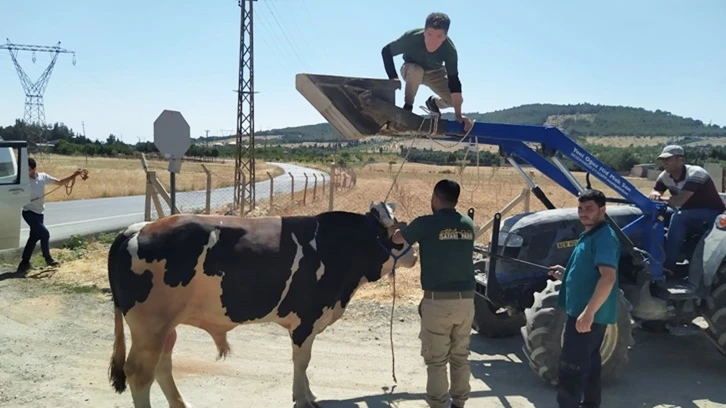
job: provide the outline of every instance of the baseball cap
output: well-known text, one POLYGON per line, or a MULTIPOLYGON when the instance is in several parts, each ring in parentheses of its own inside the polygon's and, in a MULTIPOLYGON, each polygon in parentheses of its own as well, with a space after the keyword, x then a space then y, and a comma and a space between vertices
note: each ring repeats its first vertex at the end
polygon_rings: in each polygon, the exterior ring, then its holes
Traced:
POLYGON ((664 148, 662 152, 658 157, 660 159, 668 158, 674 156, 684 156, 684 151, 682 147, 678 145, 669 145, 664 148))

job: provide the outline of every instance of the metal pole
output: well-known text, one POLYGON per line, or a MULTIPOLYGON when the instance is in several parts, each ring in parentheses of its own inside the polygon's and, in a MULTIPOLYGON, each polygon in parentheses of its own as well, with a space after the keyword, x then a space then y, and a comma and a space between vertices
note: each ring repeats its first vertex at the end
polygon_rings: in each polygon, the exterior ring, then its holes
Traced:
POLYGON ((174 172, 170 172, 170 185, 171 205, 170 214, 175 214, 176 200, 176 191, 175 174, 174 172))

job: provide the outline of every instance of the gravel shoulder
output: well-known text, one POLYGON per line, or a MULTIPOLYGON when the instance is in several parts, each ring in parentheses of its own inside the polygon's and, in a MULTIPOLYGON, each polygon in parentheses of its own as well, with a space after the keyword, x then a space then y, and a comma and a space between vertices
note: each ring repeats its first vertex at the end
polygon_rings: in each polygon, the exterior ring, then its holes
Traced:
MULTIPOLYGON (((75 407, 132 407, 130 393, 115 394, 107 382, 107 369, 112 347, 113 315, 108 295, 94 293, 84 293, 48 284, 38 279, 9 279, 0 282, 0 407, 66 408, 75 407)), ((411 305, 397 305, 394 326, 397 385, 392 381, 389 330, 390 303, 381 304, 354 299, 344 318, 317 337, 308 374, 312 390, 324 408, 426 407, 422 395, 425 385, 425 367, 419 355, 418 316, 411 305)), ((292 377, 291 346, 285 330, 275 325, 240 326, 228 335, 233 352, 225 361, 215 361, 216 350, 210 337, 202 330, 181 326, 174 356, 174 373, 182 394, 195 407, 231 407, 246 406, 291 407, 292 377)), ((617 382, 605 386, 603 407, 726 407, 726 361, 703 336, 673 337, 637 331, 629 368, 617 382)), ((467 407, 519 408, 532 407, 556 407, 554 390, 539 381, 523 359, 520 339, 486 340, 473 333, 471 358, 472 378, 472 398, 467 407)), ((152 388, 153 407, 167 407, 158 385, 152 388)), ((131 346, 127 328, 127 349, 131 346)))

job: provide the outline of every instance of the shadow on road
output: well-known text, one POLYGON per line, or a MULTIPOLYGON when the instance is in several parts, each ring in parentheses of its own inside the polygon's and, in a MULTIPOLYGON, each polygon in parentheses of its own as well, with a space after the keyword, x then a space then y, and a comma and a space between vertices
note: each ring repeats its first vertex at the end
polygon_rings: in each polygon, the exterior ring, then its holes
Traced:
POLYGON ((38 279, 49 278, 53 276, 57 269, 44 269, 32 274, 13 271, 0 274, 0 282, 8 279, 17 279, 21 278, 38 279))
MULTIPOLYGON (((726 389, 722 386, 726 381, 726 357, 720 354, 704 335, 682 337, 638 331, 634 332, 637 346, 630 352, 630 362, 621 373, 620 377, 603 385, 603 407, 636 407, 677 406, 683 408, 699 408, 706 401, 726 406, 726 389)), ((518 337, 506 339, 489 339, 473 334, 471 342, 472 353, 486 355, 487 359, 471 358, 472 377, 484 382, 491 390, 491 396, 498 396, 503 406, 510 407, 505 396, 518 396, 527 400, 536 407, 556 406, 556 390, 542 381, 531 369, 522 351, 522 340, 518 337)))
MULTIPOLYGON (((360 408, 361 406, 367 408, 394 408, 398 406, 397 403, 404 401, 417 401, 421 402, 422 406, 426 406, 423 393, 416 393, 401 392, 397 393, 385 393, 377 395, 372 395, 364 396, 342 400, 321 400, 317 401, 322 408, 360 408)), ((470 394, 472 399, 490 396, 491 393, 484 391, 474 391, 470 394)))

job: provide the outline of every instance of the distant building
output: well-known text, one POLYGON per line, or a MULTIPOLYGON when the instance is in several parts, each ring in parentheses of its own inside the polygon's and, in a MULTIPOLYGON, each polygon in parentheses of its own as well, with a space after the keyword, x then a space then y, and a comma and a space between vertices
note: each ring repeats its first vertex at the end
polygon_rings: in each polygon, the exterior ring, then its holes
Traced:
POLYGON ((647 163, 645 164, 639 164, 635 165, 631 168, 630 175, 631 177, 635 177, 648 178, 648 170, 656 170, 656 164, 647 163))

